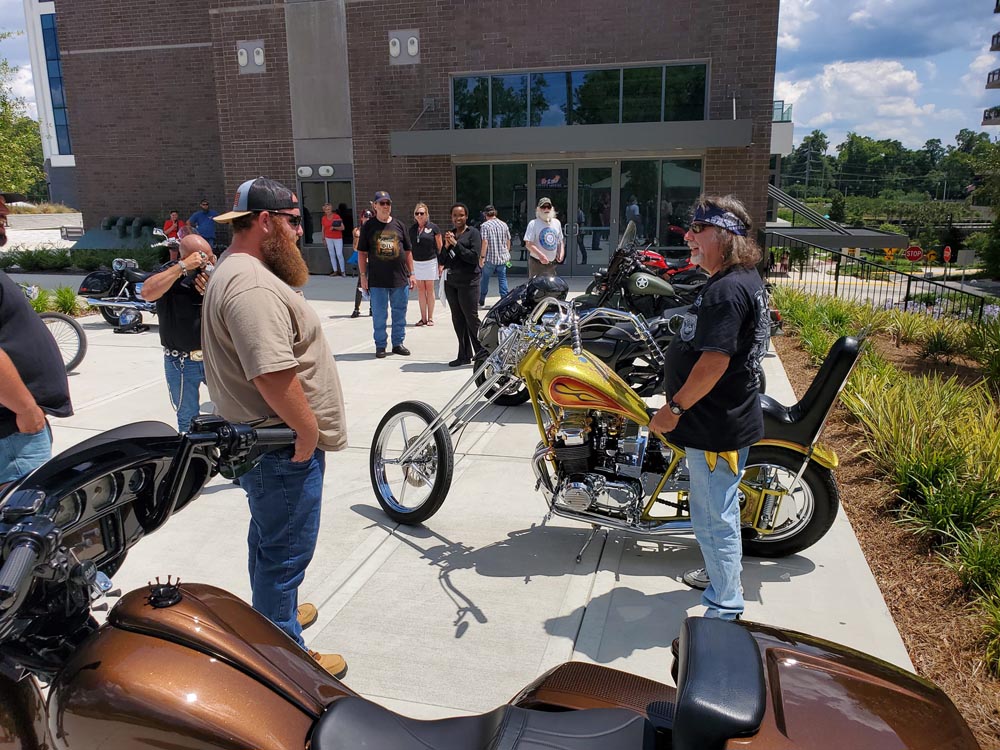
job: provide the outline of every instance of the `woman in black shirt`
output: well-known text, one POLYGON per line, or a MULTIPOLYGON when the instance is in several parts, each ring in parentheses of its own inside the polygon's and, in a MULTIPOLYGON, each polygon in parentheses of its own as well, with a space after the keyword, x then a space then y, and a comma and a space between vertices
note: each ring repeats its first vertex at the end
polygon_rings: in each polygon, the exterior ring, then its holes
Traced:
POLYGON ((415 326, 433 325, 434 295, 434 284, 439 275, 439 256, 442 246, 442 236, 439 228, 429 220, 429 209, 425 203, 417 203, 414 209, 415 223, 409 227, 409 238, 412 249, 414 273, 421 317, 415 326))
POLYGON ((453 324, 459 343, 458 358, 448 363, 452 367, 467 365, 483 348, 478 340, 480 321, 478 317, 478 303, 481 268, 485 251, 483 240, 478 230, 467 225, 468 209, 465 204, 457 203, 452 206, 451 215, 453 226, 444 236, 444 250, 442 254, 448 269, 445 285, 446 298, 451 311, 453 324))

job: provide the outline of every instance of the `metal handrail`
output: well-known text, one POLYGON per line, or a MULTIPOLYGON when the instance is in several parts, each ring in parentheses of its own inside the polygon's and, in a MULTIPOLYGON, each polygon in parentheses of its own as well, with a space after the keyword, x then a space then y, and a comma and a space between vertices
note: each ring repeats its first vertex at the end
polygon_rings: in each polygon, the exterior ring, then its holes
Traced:
POLYGON ((988 74, 987 85, 1000 81, 1000 68, 999 68, 992 71, 988 74))
POLYGON ((1000 120, 1000 106, 985 109, 984 114, 984 122, 996 120, 1000 120))
POLYGON ((1000 31, 999 33, 994 34, 992 38, 991 47, 991 51, 997 51, 1000 47, 1000 31))

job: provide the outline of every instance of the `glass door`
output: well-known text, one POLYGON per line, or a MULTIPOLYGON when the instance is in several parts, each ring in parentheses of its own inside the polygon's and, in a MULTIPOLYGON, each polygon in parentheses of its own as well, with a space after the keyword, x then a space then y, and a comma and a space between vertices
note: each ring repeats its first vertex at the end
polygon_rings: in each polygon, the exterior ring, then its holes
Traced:
POLYGON ((575 172, 575 222, 571 225, 574 239, 573 275, 587 275, 608 264, 610 253, 617 243, 617 222, 613 222, 614 170, 612 163, 587 163, 577 164, 575 172))
POLYGON ((573 243, 572 227, 575 221, 576 214, 570 182, 573 170, 571 163, 561 164, 546 163, 542 164, 530 165, 529 181, 532 191, 528 213, 528 220, 536 218, 535 214, 538 201, 545 196, 551 200, 556 213, 556 218, 561 222, 566 248, 563 263, 558 272, 562 276, 572 275, 573 243))

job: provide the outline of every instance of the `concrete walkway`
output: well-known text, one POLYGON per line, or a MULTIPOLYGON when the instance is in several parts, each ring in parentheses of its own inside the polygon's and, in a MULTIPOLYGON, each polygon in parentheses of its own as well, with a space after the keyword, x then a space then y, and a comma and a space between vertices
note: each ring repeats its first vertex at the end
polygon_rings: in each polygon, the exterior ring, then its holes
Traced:
MULTIPOLYGON (((414 356, 375 360, 369 318, 350 319, 355 279, 314 277, 304 292, 322 317, 344 383, 349 425, 349 450, 329 456, 320 543, 300 593, 320 607, 320 621, 306 633, 312 649, 341 651, 349 661, 348 684, 376 701, 420 718, 483 711, 504 702, 541 672, 566 659, 593 661, 669 683, 670 643, 685 615, 702 613, 698 594, 680 582, 681 573, 701 563, 692 537, 649 541, 618 533, 596 538, 579 565, 574 559, 589 529, 556 518, 543 526, 544 502, 535 487, 527 459, 538 440, 529 407, 493 408, 468 430, 459 444, 453 485, 443 508, 422 527, 399 527, 389 521, 373 498, 367 460, 373 431, 384 413, 399 400, 418 399, 440 408, 472 371, 447 368, 457 349, 447 310, 437 309, 435 327, 408 328, 406 342, 414 356)), ((846 517, 841 513, 828 536, 804 553, 780 560, 746 559, 744 579, 748 618, 804 631, 842 642, 909 668, 909 659, 846 517)), ((176 424, 167 396, 156 328, 141 335, 117 335, 97 315, 84 319, 90 347, 86 359, 70 380, 76 415, 54 423, 57 451, 110 427, 150 418, 176 424)), ((245 533, 249 517, 243 492, 229 483, 217 478, 200 498, 161 531, 135 547, 114 583, 128 590, 158 575, 216 584, 248 599, 245 533)), ((794 399, 777 357, 766 359, 769 392, 787 403, 794 399)), ((51 286, 79 281, 61 275, 51 286)), ((416 300, 410 305, 410 320, 418 319, 416 300)), ((588 280, 574 279, 576 289, 588 280)))

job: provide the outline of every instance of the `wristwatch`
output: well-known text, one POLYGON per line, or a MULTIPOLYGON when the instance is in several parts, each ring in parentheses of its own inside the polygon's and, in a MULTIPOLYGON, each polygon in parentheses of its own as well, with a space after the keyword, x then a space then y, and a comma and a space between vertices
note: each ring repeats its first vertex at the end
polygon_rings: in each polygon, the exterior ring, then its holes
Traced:
POLYGON ((679 416, 683 415, 686 411, 686 409, 677 404, 673 399, 669 399, 667 406, 674 415, 679 416))

